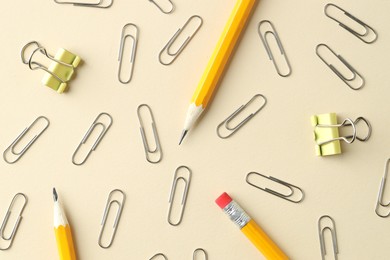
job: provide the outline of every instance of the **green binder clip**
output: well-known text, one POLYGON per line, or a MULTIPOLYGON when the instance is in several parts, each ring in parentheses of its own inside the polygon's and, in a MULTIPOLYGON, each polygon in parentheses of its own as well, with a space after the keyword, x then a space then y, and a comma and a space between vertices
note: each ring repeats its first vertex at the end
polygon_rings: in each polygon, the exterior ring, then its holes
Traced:
POLYGON ((340 140, 349 144, 353 143, 356 139, 363 142, 368 140, 371 136, 372 128, 369 122, 363 117, 359 117, 354 121, 348 118, 347 118, 340 124, 337 123, 337 117, 336 113, 330 113, 326 114, 315 115, 311 117, 311 122, 314 129, 314 138, 316 143, 315 147, 316 155, 319 156, 324 156, 340 154, 342 153, 340 140), (357 136, 357 124, 362 120, 366 125, 368 129, 367 134, 364 138, 357 136), (352 134, 345 136, 340 136, 339 130, 343 127, 348 127, 348 126, 352 128, 352 134))
POLYGON ((75 68, 79 65, 81 61, 80 57, 64 49, 60 48, 57 52, 55 56, 50 55, 45 48, 41 46, 37 41, 33 41, 26 44, 22 49, 21 54, 22 62, 27 65, 28 65, 31 70, 36 70, 41 69, 46 72, 42 80, 42 84, 46 85, 59 93, 66 91, 68 86, 67 83, 72 77, 75 71, 75 68), (52 61, 48 67, 36 61, 33 61, 33 58, 36 53, 40 53, 42 54, 52 61), (28 59, 25 59, 25 50, 30 47, 35 47, 28 59))

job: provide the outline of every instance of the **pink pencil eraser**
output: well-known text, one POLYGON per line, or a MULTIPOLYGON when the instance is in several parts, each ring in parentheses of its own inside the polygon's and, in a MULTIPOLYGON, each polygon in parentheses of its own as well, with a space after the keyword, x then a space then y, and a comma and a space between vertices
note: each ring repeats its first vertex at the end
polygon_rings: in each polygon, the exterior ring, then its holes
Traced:
POLYGON ((218 206, 222 209, 224 209, 232 200, 232 199, 225 191, 223 194, 218 197, 215 201, 218 206))

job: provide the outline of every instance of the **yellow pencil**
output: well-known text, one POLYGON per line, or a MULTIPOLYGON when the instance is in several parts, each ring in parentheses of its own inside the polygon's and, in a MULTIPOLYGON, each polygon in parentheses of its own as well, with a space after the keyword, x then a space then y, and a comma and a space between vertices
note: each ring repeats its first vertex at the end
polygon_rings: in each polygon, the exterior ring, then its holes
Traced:
POLYGON ((191 100, 191 103, 188 109, 181 138, 179 144, 181 144, 186 135, 207 106, 220 79, 224 71, 241 33, 243 30, 257 0, 238 0, 228 21, 207 66, 195 92, 191 100))
POLYGON ((53 188, 54 208, 54 228, 57 244, 60 260, 77 260, 76 256, 72 237, 70 225, 69 224, 63 209, 58 199, 58 195, 55 188, 53 188))
POLYGON ((267 260, 288 260, 289 258, 271 239, 257 224, 255 221, 250 218, 247 214, 227 193, 223 193, 220 197, 217 198, 216 202, 224 211, 230 218, 241 230, 245 235, 253 244, 264 256, 267 260))

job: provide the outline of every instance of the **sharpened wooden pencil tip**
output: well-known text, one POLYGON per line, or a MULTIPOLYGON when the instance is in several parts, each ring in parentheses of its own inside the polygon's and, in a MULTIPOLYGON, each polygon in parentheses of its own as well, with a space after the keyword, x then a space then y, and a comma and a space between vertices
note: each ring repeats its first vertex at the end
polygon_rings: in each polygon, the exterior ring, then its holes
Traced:
POLYGON ((58 195, 55 188, 53 188, 53 198, 55 202, 58 200, 58 195))
POLYGON ((179 145, 181 145, 181 144, 188 132, 188 130, 183 130, 180 141, 179 140, 179 145))

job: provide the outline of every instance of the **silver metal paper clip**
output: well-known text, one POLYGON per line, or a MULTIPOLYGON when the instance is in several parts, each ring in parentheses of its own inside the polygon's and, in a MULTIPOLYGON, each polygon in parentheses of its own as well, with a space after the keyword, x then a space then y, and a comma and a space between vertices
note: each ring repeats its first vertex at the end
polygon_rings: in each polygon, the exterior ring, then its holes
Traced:
POLYGON ((167 218, 169 224, 173 226, 177 226, 181 223, 186 205, 192 174, 191 170, 186 166, 179 166, 175 171, 173 182, 170 194, 169 201, 168 217, 167 218), (173 222, 171 218, 172 209, 175 195, 177 187, 178 181, 182 181, 185 185, 184 190, 181 201, 181 208, 179 218, 176 222, 173 222), (187 178, 180 176, 178 176, 178 174, 181 169, 185 169, 187 172, 187 178))
POLYGON ((151 163, 157 163, 161 161, 162 157, 162 151, 158 134, 154 117, 151 109, 148 105, 144 104, 141 104, 137 109, 137 113, 140 125, 140 130, 145 152, 146 160, 151 163), (154 137, 154 149, 152 149, 148 142, 145 132, 145 127, 144 129, 143 121, 141 116, 141 112, 140 112, 143 107, 147 108, 148 111, 151 119, 151 123, 154 137), (158 156, 155 159, 151 158, 153 154, 158 156))
POLYGON ((26 195, 22 193, 17 193, 13 198, 10 205, 9 206, 6 214, 3 220, 2 224, 0 228, 0 240, 4 240, 9 242, 7 246, 3 248, 1 246, 0 249, 2 251, 8 250, 11 247, 15 237, 17 231, 19 226, 22 219, 22 214, 25 208, 28 201, 26 195), (18 217, 12 229, 12 230, 11 234, 7 237, 4 235, 4 231, 6 228, 9 218, 12 213, 12 209, 16 201, 19 197, 24 200, 21 208, 18 214, 18 217))
POLYGON ((330 216, 326 215, 323 216, 318 219, 318 229, 320 242, 321 254, 322 260, 325 260, 325 257, 327 254, 325 243, 324 234, 326 230, 330 231, 330 232, 332 236, 332 241, 333 247, 334 259, 337 260, 337 256, 339 252, 337 239, 335 222, 334 221, 330 216), (329 219, 331 221, 331 225, 324 225, 322 228, 322 223, 325 219, 329 219))
POLYGON ((118 189, 115 189, 110 192, 108 197, 107 200, 102 220, 101 225, 101 229, 99 234, 98 243, 100 247, 106 249, 110 247, 111 247, 115 237, 119 222, 122 212, 126 197, 123 191, 118 189), (107 245, 103 245, 102 239, 104 230, 106 226, 107 218, 113 204, 117 204, 118 206, 117 212, 113 226, 113 229, 111 237, 108 244, 107 245), (120 193, 122 197, 120 201, 116 199, 112 199, 112 198, 115 193, 120 193))
POLYGON ((384 202, 383 195, 384 197, 386 182, 389 170, 390 158, 389 158, 386 163, 385 170, 383 177, 382 177, 380 186, 376 203, 375 212, 379 217, 386 218, 390 216, 390 205, 390 201, 386 202, 384 202), (380 207, 388 209, 389 211, 387 214, 381 214, 379 209, 382 208, 380 207))
POLYGON ((85 2, 67 1, 62 1, 54 0, 55 3, 60 4, 70 4, 74 6, 86 7, 101 8, 108 8, 112 6, 114 1, 115 0, 101 0, 94 2, 85 2))
POLYGON ((159 10, 165 14, 169 14, 173 12, 175 8, 174 4, 170 1, 172 0, 163 0, 167 3, 163 5, 162 5, 157 2, 163 1, 161 0, 148 0, 152 3, 157 6, 159 10), (169 9, 165 9, 165 6, 169 7, 169 9))
POLYGON ((86 133, 74 152, 72 156, 72 163, 79 166, 80 165, 84 164, 90 155, 97 147, 111 126, 113 121, 113 120, 110 114, 103 112, 98 115, 86 133), (76 156, 82 145, 85 144, 93 131, 98 125, 102 128, 101 132, 93 145, 84 158, 81 162, 76 162, 76 156), (108 117, 109 121, 108 125, 106 125, 98 120, 103 116, 104 116, 108 117))
POLYGON ((50 123, 49 119, 43 116, 40 116, 34 120, 32 124, 25 128, 3 153, 3 160, 10 164, 16 163, 35 142, 43 133, 48 127, 49 127, 50 123), (37 134, 19 151, 15 151, 15 148, 19 143, 24 136, 41 120, 45 121, 45 124, 42 130, 37 134), (8 155, 10 151, 12 156, 13 155, 14 159, 8 159, 7 153, 8 155))
POLYGON ((187 21, 183 26, 183 27, 178 29, 177 31, 168 42, 160 52, 159 55, 159 62, 164 65, 168 65, 172 64, 184 49, 199 30, 203 23, 203 19, 200 16, 196 15, 192 15, 187 21), (171 49, 175 42, 179 37, 185 29, 191 22, 193 19, 198 20, 199 25, 196 27, 195 31, 190 34, 180 46, 176 51, 172 51, 171 49), (164 57, 165 55, 167 59, 168 57, 168 61, 164 61, 163 55, 164 57))
POLYGON ((243 126, 250 120, 258 113, 263 109, 267 102, 267 100, 265 96, 261 94, 257 94, 251 98, 247 103, 241 106, 234 112, 217 126, 216 130, 217 134, 220 138, 224 139, 228 138, 234 134, 243 126), (261 106, 253 113, 252 113, 239 123, 234 126, 230 126, 231 121, 235 119, 241 112, 253 102, 256 98, 259 98, 263 100, 263 102, 261 106), (230 132, 226 135, 222 135, 220 129, 221 131, 222 126, 224 126, 224 130, 230 132))
POLYGON ((168 259, 163 253, 158 253, 156 254, 149 259, 149 260, 153 260, 155 259, 158 260, 156 259, 160 256, 164 258, 165 260, 169 260, 168 259))
POLYGON ((193 255, 193 260, 196 260, 197 259, 197 255, 201 254, 205 257, 202 259, 207 260, 208 260, 208 256, 206 251, 205 250, 201 248, 198 248, 194 250, 193 255), (202 253, 199 253, 200 252, 202 253))
POLYGON ((371 27, 359 19, 335 4, 329 3, 324 8, 324 12, 326 16, 335 21, 343 28, 355 36, 362 41, 368 44, 374 43, 377 40, 378 36, 375 30, 371 27), (361 32, 358 31, 352 28, 336 18, 336 17, 331 15, 329 9, 334 9, 339 12, 341 12, 347 17, 351 19, 358 24, 361 28, 361 32))
POLYGON ((118 59, 119 63, 118 74, 118 79, 122 84, 126 84, 130 82, 132 78, 133 73, 136 54, 138 39, 138 28, 135 24, 129 23, 123 27, 121 35, 121 39, 119 53, 118 59), (123 80, 121 76, 122 76, 122 71, 123 57, 125 45, 128 38, 132 40, 132 45, 130 57, 130 70, 128 79, 123 80), (132 28, 134 32, 132 33, 134 34, 127 33, 129 34, 125 34, 125 32, 127 28, 132 28))
POLYGON ((297 186, 291 184, 271 176, 267 176, 256 172, 251 172, 247 174, 246 178, 246 182, 250 185, 254 187, 264 191, 281 198, 294 203, 298 203, 302 201, 304 198, 304 193, 302 189, 297 186), (250 177, 251 175, 255 175, 269 180, 277 183, 287 188, 290 191, 287 193, 279 192, 272 189, 270 189, 266 187, 264 188, 257 185, 250 181, 250 177), (299 193, 299 195, 295 194, 299 193))
POLYGON ((348 62, 340 55, 331 49, 328 45, 324 44, 319 44, 316 48, 316 54, 339 78, 353 90, 357 90, 361 89, 364 85, 365 84, 365 80, 361 74, 348 62), (335 56, 337 57, 340 62, 344 65, 351 74, 351 76, 349 77, 343 75, 339 70, 335 68, 335 66, 325 60, 325 58, 320 54, 319 50, 321 47, 326 48, 335 56))
POLYGON ((258 25, 258 33, 270 59, 273 63, 278 74, 283 77, 288 77, 292 72, 291 66, 288 59, 281 41, 279 36, 274 26, 271 21, 267 20, 262 20, 258 25), (268 41, 267 37, 268 35, 272 35, 275 39, 277 43, 281 55, 284 59, 285 65, 287 67, 287 71, 283 74, 279 67, 279 66, 275 60, 268 41), (268 24, 271 29, 267 29, 264 33, 262 32, 261 28, 263 24, 268 24))

